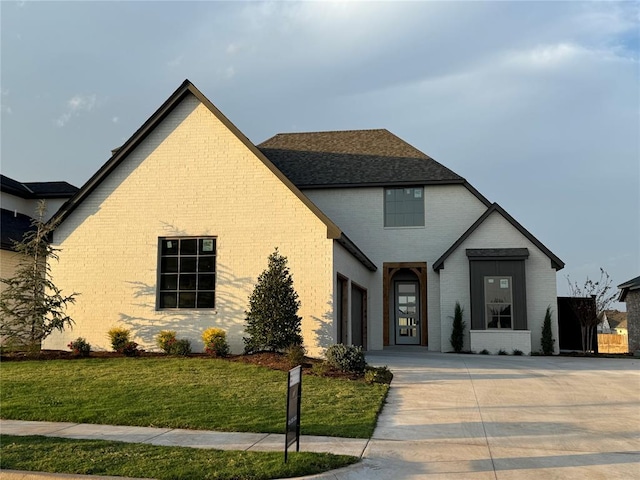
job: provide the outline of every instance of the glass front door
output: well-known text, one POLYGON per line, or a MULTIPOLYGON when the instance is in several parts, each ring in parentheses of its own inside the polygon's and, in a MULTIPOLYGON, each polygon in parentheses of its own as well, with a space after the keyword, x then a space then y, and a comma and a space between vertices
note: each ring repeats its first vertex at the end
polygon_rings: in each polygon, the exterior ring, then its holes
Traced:
POLYGON ((420 326, 419 283, 411 281, 399 281, 395 283, 395 330, 396 344, 413 344, 420 345, 420 326))

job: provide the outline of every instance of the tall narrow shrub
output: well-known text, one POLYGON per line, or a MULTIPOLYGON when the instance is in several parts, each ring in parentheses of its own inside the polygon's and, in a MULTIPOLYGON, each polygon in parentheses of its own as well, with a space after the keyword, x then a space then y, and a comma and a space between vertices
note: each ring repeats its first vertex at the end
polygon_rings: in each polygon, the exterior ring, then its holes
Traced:
POLYGON ((542 353, 545 355, 552 355, 554 352, 554 341, 552 334, 551 324, 552 312, 550 304, 546 310, 545 316, 543 324, 541 341, 542 353))
POLYGON ((287 265, 287 258, 281 255, 277 248, 268 258, 268 266, 260 275, 249 299, 249 308, 246 312, 246 323, 245 352, 249 353, 262 350, 275 351, 285 351, 289 346, 302 344, 301 327, 301 318, 297 314, 300 304, 297 293, 294 289, 292 276, 287 265))
POLYGON ((450 341, 452 347, 456 353, 460 353, 462 351, 464 343, 464 330, 466 326, 466 322, 463 321, 463 309, 458 302, 456 302, 454 311, 452 331, 450 341))

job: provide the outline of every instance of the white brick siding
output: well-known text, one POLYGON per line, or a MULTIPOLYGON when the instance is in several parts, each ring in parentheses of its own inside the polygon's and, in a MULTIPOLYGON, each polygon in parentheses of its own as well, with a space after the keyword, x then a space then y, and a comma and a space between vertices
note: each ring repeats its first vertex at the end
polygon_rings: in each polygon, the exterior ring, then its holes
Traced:
POLYGON ((145 348, 154 348, 156 334, 163 329, 177 330, 179 338, 188 338, 196 351, 202 348, 200 336, 204 329, 214 326, 226 329, 233 352, 241 352, 245 310, 257 277, 267 266, 267 257, 278 246, 281 254, 288 257, 295 288, 300 296, 303 334, 310 353, 317 353, 316 337, 321 315, 330 306, 333 283, 333 241, 327 238, 327 226, 201 103, 189 95, 70 215, 55 232, 54 245, 62 249, 59 262, 51 265, 56 284, 67 292, 76 291, 81 294, 69 312, 77 323, 73 330, 50 336, 44 347, 64 349, 71 339, 83 335, 95 348, 110 349, 106 331, 117 325, 132 329, 135 340, 145 348), (217 236, 216 310, 155 310, 159 236, 217 236))
POLYGON ((382 266, 384 262, 427 262, 428 271, 427 286, 427 303, 429 350, 440 351, 442 347, 440 339, 440 277, 431 268, 433 264, 466 230, 486 209, 485 205, 462 185, 424 186, 425 208, 425 227, 384 228, 384 187, 305 190, 304 193, 330 217, 379 268, 371 280, 369 292, 369 349, 378 350, 383 348, 382 296, 383 278, 382 266))
POLYGON ((443 352, 450 349, 449 339, 451 332, 452 320, 448 317, 453 315, 455 302, 459 301, 464 310, 467 327, 465 339, 465 349, 474 348, 469 342, 470 304, 469 261, 466 255, 466 249, 491 248, 517 248, 526 247, 529 252, 529 258, 525 260, 527 323, 531 339, 531 349, 538 352, 541 348, 541 339, 542 327, 547 306, 551 305, 553 312, 552 327, 556 353, 558 352, 556 273, 551 267, 550 259, 497 212, 494 212, 446 260, 440 274, 440 295, 443 352))

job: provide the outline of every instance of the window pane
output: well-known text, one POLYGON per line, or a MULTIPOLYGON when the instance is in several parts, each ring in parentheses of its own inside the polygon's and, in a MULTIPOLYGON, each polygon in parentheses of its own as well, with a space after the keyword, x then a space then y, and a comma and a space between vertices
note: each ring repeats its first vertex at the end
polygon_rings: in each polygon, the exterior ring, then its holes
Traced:
POLYGON ((177 290, 178 278, 178 274, 169 274, 171 275, 162 274, 160 281, 160 290, 177 290))
POLYGON ((198 272, 215 272, 215 256, 201 256, 198 260, 198 272))
POLYGON ((214 292, 198 292, 197 308, 214 308, 214 301, 215 299, 214 292))
POLYGON ((415 188, 407 188, 387 189, 385 196, 385 227, 404 226, 424 226, 424 207, 423 190, 420 186, 415 188))
POLYGON ((180 243, 180 255, 195 255, 197 252, 197 239, 182 239, 180 243))
POLYGON ((164 240, 160 243, 162 243, 162 247, 161 252, 162 255, 177 254, 178 252, 178 240, 164 240))
POLYGON ((198 274, 198 290, 214 290, 215 280, 215 275, 211 274, 198 274))
POLYGON ((179 295, 179 308, 195 308, 196 304, 195 299, 196 301, 196 296, 195 292, 181 292, 179 295))
POLYGON ((180 271, 181 273, 196 272, 196 267, 197 261, 196 257, 184 257, 180 258, 180 271))
POLYGON ((213 239, 200 239, 199 242, 199 253, 202 254, 211 254, 215 253, 216 249, 216 240, 212 238, 213 239))
POLYGON ((398 287, 398 292, 403 293, 415 293, 416 285, 414 284, 399 284, 398 287))
POLYGON ((166 257, 161 259, 161 273, 178 273, 178 261, 177 257, 166 257))
POLYGON ((180 277, 179 286, 180 290, 196 290, 196 284, 197 274, 188 274, 182 275, 181 273, 180 277))
POLYGON ((160 296, 160 308, 176 308, 177 306, 177 293, 171 293, 163 292, 160 296))

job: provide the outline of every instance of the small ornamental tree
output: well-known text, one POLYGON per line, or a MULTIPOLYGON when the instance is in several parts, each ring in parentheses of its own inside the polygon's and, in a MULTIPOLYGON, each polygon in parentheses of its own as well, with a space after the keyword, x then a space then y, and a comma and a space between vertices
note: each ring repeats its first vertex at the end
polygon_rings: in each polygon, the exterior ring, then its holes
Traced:
POLYGON ((587 277, 583 285, 571 281, 569 277, 567 276, 569 294, 571 298, 569 304, 572 310, 579 321, 581 326, 583 353, 593 351, 593 342, 594 332, 600 322, 600 314, 605 311, 618 296, 617 290, 612 287, 612 281, 608 273, 602 268, 600 268, 600 277, 596 282, 587 277), (585 299, 593 299, 593 301, 585 301, 585 299))
POLYGON ((75 302, 76 293, 66 296, 62 292, 53 282, 50 270, 50 261, 58 260, 57 249, 51 246, 49 241, 55 227, 54 223, 44 223, 46 205, 44 201, 40 201, 37 208, 37 216, 32 220, 30 229, 20 242, 14 242, 14 249, 19 255, 19 262, 12 277, 0 279, 6 287, 0 296, 0 335, 6 344, 27 347, 31 353, 39 350, 41 342, 55 330, 62 331, 75 322, 65 313, 67 305, 75 302))
POLYGON ((464 343, 464 330, 466 326, 466 322, 463 321, 463 309, 458 302, 456 302, 454 312, 452 330, 450 341, 452 347, 456 353, 460 353, 462 351, 464 343))
POLYGON ((301 318, 297 315, 300 305, 297 294, 293 286, 293 280, 287 265, 287 258, 279 254, 277 247, 274 252, 268 258, 268 267, 259 276, 254 290, 249 299, 249 308, 246 312, 246 332, 248 336, 244 338, 246 354, 263 350, 274 351, 285 351, 289 346, 302 344, 301 327, 301 318))
POLYGON ((552 355, 554 352, 554 344, 555 340, 553 339, 552 332, 551 322, 552 318, 552 312, 550 304, 546 310, 543 324, 541 342, 542 351, 543 355, 552 355))

